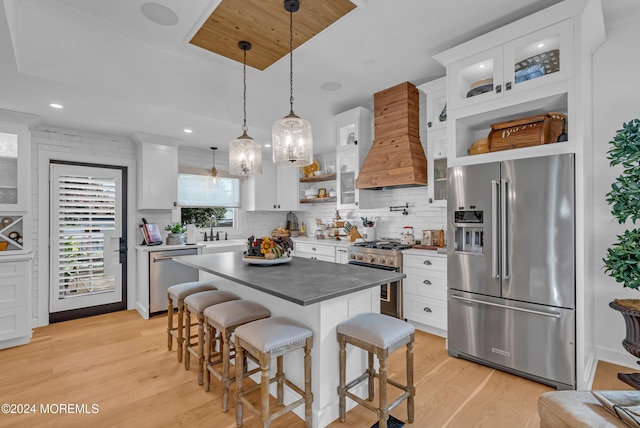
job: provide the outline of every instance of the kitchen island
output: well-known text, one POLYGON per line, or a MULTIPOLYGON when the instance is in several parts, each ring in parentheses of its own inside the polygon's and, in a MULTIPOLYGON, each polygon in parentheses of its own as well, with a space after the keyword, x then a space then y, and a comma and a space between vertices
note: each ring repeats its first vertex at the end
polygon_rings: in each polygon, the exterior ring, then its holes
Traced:
MULTIPOLYGON (((380 312, 380 285, 406 277, 401 273, 295 257, 288 263, 269 266, 250 265, 242 260, 241 253, 226 253, 184 256, 174 260, 200 270, 200 280, 213 281, 218 288, 236 293, 243 299, 255 301, 269 308, 273 316, 287 316, 307 325, 314 333, 312 356, 313 427, 324 427, 338 418, 338 400, 337 389, 339 381, 338 348, 336 337, 336 326, 351 317, 363 312, 380 312)), ((285 372, 294 382, 303 385, 303 354, 300 349, 285 357, 285 372)), ((350 348, 347 354, 347 376, 349 380, 361 374, 366 368, 366 353, 360 349, 350 348)), ((295 398, 291 392, 285 390, 285 405, 295 398)), ((366 385, 362 384, 360 389, 353 390, 363 397, 366 393, 366 385)), ((304 419, 303 409, 297 409, 296 413, 304 419)), ((347 404, 351 407, 356 404, 347 399, 347 404)), ((271 393, 275 395, 275 384, 271 393)))

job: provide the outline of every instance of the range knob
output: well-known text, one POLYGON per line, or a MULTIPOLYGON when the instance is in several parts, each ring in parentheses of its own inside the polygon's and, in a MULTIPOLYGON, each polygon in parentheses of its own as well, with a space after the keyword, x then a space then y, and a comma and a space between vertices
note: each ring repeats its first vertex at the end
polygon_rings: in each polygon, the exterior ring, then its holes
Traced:
POLYGON ((387 260, 386 259, 384 256, 380 256, 378 259, 378 263, 383 264, 385 264, 387 260))
POLYGON ((366 256, 366 260, 368 263, 372 263, 374 261, 375 257, 375 256, 370 254, 366 256))
POLYGON ((354 253, 353 253, 349 255, 349 258, 353 260, 357 259, 356 258, 356 254, 354 253))
POLYGON ((363 258, 362 254, 357 254, 357 260, 362 260, 363 258))

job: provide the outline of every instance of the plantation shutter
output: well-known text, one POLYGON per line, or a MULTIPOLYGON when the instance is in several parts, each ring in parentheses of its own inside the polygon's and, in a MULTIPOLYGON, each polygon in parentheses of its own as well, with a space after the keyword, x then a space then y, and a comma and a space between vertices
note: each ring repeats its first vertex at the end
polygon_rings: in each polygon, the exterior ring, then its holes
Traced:
POLYGON ((51 268, 57 270, 56 276, 57 299, 67 299, 98 294, 117 292, 117 275, 105 273, 105 238, 117 229, 116 216, 117 210, 116 179, 107 177, 87 177, 61 174, 57 177, 58 199, 57 219, 52 236, 57 238, 57 242, 51 244, 57 246, 57 262, 51 268))

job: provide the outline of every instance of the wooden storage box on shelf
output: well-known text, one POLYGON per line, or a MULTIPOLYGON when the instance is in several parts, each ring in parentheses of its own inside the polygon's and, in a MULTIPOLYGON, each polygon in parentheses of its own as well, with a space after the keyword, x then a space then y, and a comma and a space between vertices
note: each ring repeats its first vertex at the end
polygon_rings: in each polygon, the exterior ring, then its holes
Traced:
POLYGON ((468 150, 469 155, 474 155, 478 154, 487 153, 489 152, 488 138, 483 138, 474 142, 470 148, 468 150))
POLYGON ((536 115, 500 123, 492 124, 488 138, 489 142, 489 151, 492 152, 532 146, 558 142, 558 138, 567 128, 567 116, 562 113, 549 112, 544 114, 536 115))

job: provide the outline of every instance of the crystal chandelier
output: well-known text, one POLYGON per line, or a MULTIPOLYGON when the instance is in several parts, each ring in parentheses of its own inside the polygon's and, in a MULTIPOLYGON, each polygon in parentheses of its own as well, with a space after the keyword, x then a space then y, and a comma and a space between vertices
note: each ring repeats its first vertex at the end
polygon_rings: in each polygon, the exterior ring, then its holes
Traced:
POLYGON ((292 54, 293 50, 293 13, 299 9, 299 0, 284 0, 284 7, 290 14, 290 111, 289 115, 275 122, 272 128, 273 156, 273 164, 300 167, 310 165, 313 161, 313 142, 311 126, 309 122, 295 115, 293 109, 293 58, 292 54))
POLYGON ((239 48, 243 50, 243 109, 244 117, 242 129, 243 134, 229 143, 229 168, 230 174, 238 176, 245 176, 258 174, 262 174, 262 145, 247 134, 248 128, 246 124, 246 59, 247 51, 251 49, 251 44, 245 40, 238 43, 239 48))

